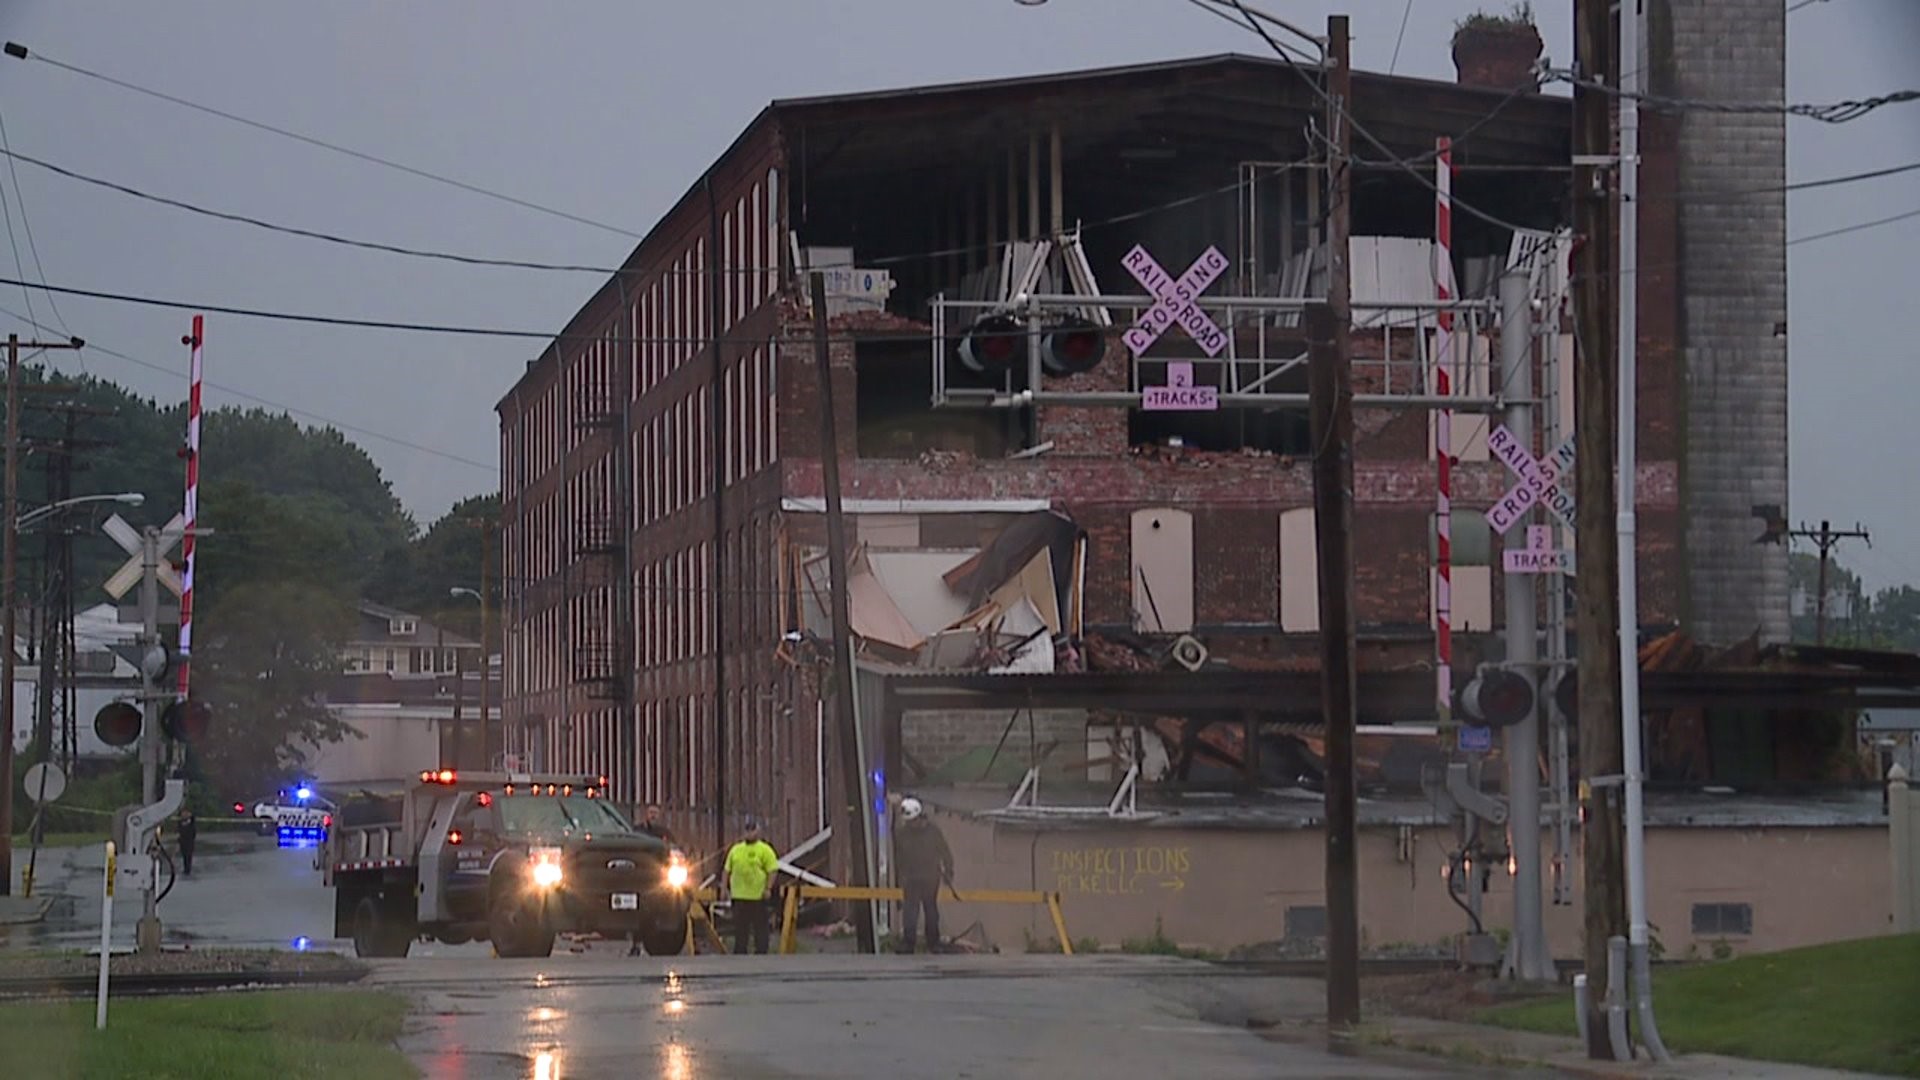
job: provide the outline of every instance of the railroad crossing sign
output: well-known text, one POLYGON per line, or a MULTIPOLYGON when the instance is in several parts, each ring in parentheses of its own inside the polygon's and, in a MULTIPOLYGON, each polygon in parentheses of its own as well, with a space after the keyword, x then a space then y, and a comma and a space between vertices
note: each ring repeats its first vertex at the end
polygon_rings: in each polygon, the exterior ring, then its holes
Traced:
MULTIPOLYGON (((102 530, 131 556, 103 585, 104 590, 117 601, 140 581, 144 572, 141 533, 116 514, 108 518, 102 530)), ((184 515, 177 514, 161 529, 157 580, 177 597, 183 593, 183 583, 166 557, 169 551, 180 543, 186 528, 184 515)))
POLYGON ((1209 247, 1178 280, 1172 278, 1142 246, 1135 245, 1123 259, 1123 266, 1157 301, 1122 337, 1136 357, 1140 356, 1169 328, 1177 325, 1187 332, 1209 357, 1217 356, 1226 345, 1226 334, 1193 301, 1228 268, 1230 262, 1214 247, 1209 247))
POLYGON ((1147 411, 1214 411, 1219 408, 1218 391, 1216 387, 1194 384, 1192 362, 1177 361, 1167 363, 1167 385, 1142 387, 1142 410, 1147 411))
POLYGON ((1574 574, 1574 553, 1570 550, 1557 550, 1552 548, 1552 529, 1547 526, 1529 526, 1527 530, 1527 542, 1524 549, 1510 549, 1503 552, 1503 562, 1506 573, 1527 574, 1558 573, 1574 574))
POLYGON ((1488 437, 1488 449, 1521 480, 1486 513, 1487 522, 1496 532, 1505 535, 1536 503, 1543 504, 1570 527, 1574 524, 1575 502, 1571 487, 1561 482, 1571 473, 1575 452, 1575 441, 1571 435, 1543 460, 1534 458, 1529 448, 1501 424, 1488 437))

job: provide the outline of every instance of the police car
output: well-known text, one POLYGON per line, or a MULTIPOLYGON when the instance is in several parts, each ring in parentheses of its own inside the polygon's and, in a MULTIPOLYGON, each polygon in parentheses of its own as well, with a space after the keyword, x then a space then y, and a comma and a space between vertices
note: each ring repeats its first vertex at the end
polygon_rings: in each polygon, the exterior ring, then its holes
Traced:
MULTIPOLYGON (((275 801, 257 802, 252 809, 252 816, 263 821, 263 828, 270 828, 276 837, 277 846, 281 848, 316 849, 324 845, 333 823, 334 804, 317 793, 310 784, 302 784, 279 794, 275 801)), ((234 807, 237 814, 244 813, 244 804, 236 802, 234 807)))

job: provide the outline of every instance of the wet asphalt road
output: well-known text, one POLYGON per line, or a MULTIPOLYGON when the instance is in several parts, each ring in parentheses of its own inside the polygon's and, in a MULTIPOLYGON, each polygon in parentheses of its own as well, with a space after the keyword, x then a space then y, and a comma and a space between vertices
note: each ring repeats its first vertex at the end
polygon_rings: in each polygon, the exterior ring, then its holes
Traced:
MULTIPOLYGON (((201 843, 192 877, 176 876, 173 887, 159 905, 165 942, 170 946, 250 948, 291 948, 304 937, 306 947, 351 953, 350 942, 332 939, 333 893, 322 886, 312 850, 280 850, 270 838, 232 834, 201 843)), ((44 923, 0 928, 0 957, 10 948, 93 948, 99 943, 103 849, 90 847, 43 850, 40 860, 38 893, 57 897, 44 923)), ((139 901, 124 890, 116 896, 113 939, 116 946, 132 947, 139 901)), ((490 955, 487 947, 426 945, 416 953, 490 955)))
MULTIPOLYGON (((496 959, 486 945, 416 944, 409 959, 377 962, 368 983, 401 991, 416 1002, 401 1047, 432 1080, 581 1080, 600 1077, 725 1078, 1076 1078, 1399 1077, 1484 1074, 1451 1072, 1432 1062, 1355 1057, 1330 1051, 1314 1023, 1324 1004, 1317 981, 1246 976, 1172 958, 1120 956, 860 957, 856 956, 628 958, 623 947, 601 944, 541 961, 496 959)), ((170 946, 304 948, 351 952, 350 943, 332 939, 332 892, 321 887, 311 851, 280 851, 264 839, 240 838, 241 848, 202 850, 194 878, 179 878, 160 910, 170 946)), ((8 948, 91 948, 98 941, 101 852, 91 848, 43 853, 40 891, 63 896, 43 925, 0 929, 0 961, 8 948)), ((131 947, 135 904, 125 897, 116 904, 115 944, 131 947)))
POLYGON ((633 958, 597 951, 540 962, 469 957, 381 962, 372 981, 413 995, 420 1003, 401 1046, 432 1080, 548 1080, 609 1077, 714 1078, 858 1077, 1070 1080, 1074 1078, 1381 1078, 1456 1075, 1424 1062, 1386 1062, 1330 1052, 1303 1022, 1321 1007, 1321 985, 1312 981, 1214 975, 1208 965, 1157 957, 860 957, 856 956, 633 958), (1296 1041, 1288 1041, 1288 1015, 1299 1021, 1296 1041), (1250 1031, 1250 1018, 1279 1028, 1250 1031))

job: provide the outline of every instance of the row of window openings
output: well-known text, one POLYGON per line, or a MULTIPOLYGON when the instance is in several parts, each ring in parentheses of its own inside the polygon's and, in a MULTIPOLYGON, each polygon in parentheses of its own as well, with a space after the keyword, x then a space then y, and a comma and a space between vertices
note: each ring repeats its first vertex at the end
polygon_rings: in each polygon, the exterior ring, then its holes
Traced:
MULTIPOLYGON (((611 388, 616 363, 626 364, 639 376, 632 381, 631 396, 635 401, 665 379, 675 366, 692 356, 710 335, 708 253, 706 237, 696 237, 600 339, 592 344, 522 414, 518 423, 521 446, 502 445, 510 476, 517 467, 524 486, 530 479, 529 470, 544 471, 557 466, 571 437, 564 432, 575 409, 568 407, 596 389, 611 388)), ((722 217, 722 325, 729 329, 776 294, 779 282, 779 171, 770 169, 766 178, 722 217)))
MULTIPOLYGON (((630 530, 678 511, 711 491, 706 448, 708 389, 704 389, 670 409, 634 434, 633 457, 645 480, 640 486, 641 498, 633 503, 630 530), (692 452, 674 452, 682 444, 692 447, 692 452), (647 467, 646 462, 670 467, 647 467)), ((537 578, 557 573, 569 560, 582 540, 604 544, 624 539, 608 531, 617 507, 612 461, 603 459, 568 480, 574 505, 601 508, 597 519, 575 523, 573 530, 558 529, 561 501, 558 493, 529 509, 529 551, 535 562, 528 575, 537 578), (578 535, 582 529, 593 535, 578 535)), ((771 465, 776 434, 773 397, 760 391, 763 379, 771 375, 755 367, 753 397, 738 394, 738 388, 747 385, 746 368, 742 366, 728 382, 732 427, 725 463, 728 484, 771 465)), ((518 551, 518 535, 509 538, 510 549, 518 551)))
MULTIPOLYGON (((412 647, 405 650, 361 648, 356 656, 348 657, 347 670, 366 672, 379 670, 390 673, 427 674, 451 673, 457 670, 456 653, 462 650, 412 647)), ((468 670, 478 671, 478 649, 464 650, 472 654, 466 666, 468 670)))

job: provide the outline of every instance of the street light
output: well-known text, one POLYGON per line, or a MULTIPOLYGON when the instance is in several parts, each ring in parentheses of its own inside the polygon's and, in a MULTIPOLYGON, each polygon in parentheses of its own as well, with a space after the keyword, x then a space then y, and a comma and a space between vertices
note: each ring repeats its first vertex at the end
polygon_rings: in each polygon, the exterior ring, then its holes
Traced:
POLYGON ((15 530, 24 531, 32 525, 62 510, 78 505, 100 502, 113 502, 135 507, 143 505, 146 496, 136 492, 87 495, 62 500, 33 510, 19 516, 14 523, 15 530))
POLYGON ((449 589, 449 597, 456 598, 464 596, 471 597, 479 603, 481 612, 481 630, 480 634, 482 655, 479 706, 479 724, 482 763, 491 761, 490 743, 488 729, 489 696, 489 685, 491 678, 491 664, 489 634, 489 608, 485 595, 481 592, 471 588, 455 586, 449 589))

